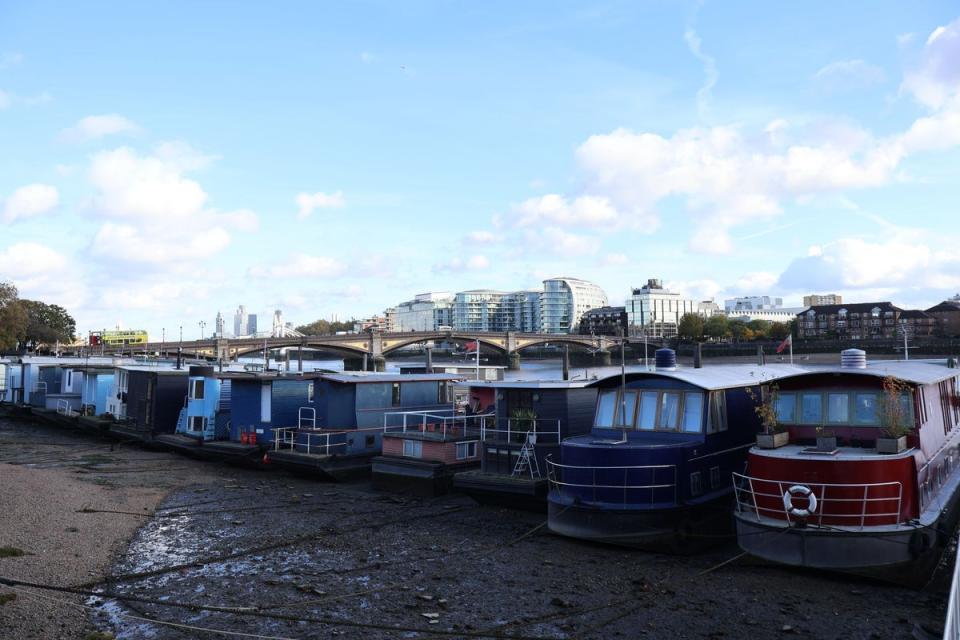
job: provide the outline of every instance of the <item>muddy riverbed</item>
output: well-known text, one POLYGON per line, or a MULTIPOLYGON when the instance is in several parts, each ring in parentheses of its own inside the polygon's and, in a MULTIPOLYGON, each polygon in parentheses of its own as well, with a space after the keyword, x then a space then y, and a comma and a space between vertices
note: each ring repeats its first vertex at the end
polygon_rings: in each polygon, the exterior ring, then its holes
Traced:
MULTIPOLYGON (((706 553, 688 557, 660 555, 584 543, 553 536, 543 526, 543 515, 479 506, 462 495, 428 499, 377 493, 365 483, 327 484, 274 471, 249 471, 126 447, 109 451, 107 443, 72 438, 66 445, 101 447, 111 462, 84 466, 75 481, 122 492, 151 485, 169 493, 145 514, 83 514, 89 517, 129 518, 136 532, 126 547, 120 546, 112 564, 94 576, 72 576, 59 582, 101 591, 104 595, 73 600, 86 606, 87 624, 125 639, 214 637, 205 628, 284 638, 364 637, 370 639, 408 637, 623 638, 767 638, 793 636, 820 638, 936 638, 943 622, 948 577, 944 571, 922 592, 854 578, 780 568, 742 557, 732 539, 706 553)), ((29 468, 40 475, 53 463, 59 472, 77 465, 68 446, 31 448, 21 443, 24 426, 0 422, 1 458, 27 464, 31 456, 41 462, 29 468)), ((30 426, 45 437, 64 439, 54 428, 30 426)), ((83 638, 80 634, 47 637, 83 638)), ((0 632, 5 620, 0 606, 0 632)))

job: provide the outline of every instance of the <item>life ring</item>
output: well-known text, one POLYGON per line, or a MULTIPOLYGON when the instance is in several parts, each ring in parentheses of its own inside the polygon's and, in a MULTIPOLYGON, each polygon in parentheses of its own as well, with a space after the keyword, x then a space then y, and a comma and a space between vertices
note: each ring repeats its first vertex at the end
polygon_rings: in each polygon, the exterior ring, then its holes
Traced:
POLYGON ((798 518, 806 518, 817 511, 817 498, 810 488, 804 485, 792 485, 783 495, 783 501, 784 507, 788 514, 798 518), (798 508, 793 505, 793 497, 806 497, 808 503, 806 509, 798 508))

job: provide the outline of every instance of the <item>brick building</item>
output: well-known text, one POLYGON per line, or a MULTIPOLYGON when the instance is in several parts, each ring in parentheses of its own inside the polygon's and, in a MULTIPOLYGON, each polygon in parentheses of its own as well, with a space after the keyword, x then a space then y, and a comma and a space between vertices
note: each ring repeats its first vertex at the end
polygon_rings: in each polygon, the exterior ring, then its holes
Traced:
POLYGON ((902 331, 906 330, 908 335, 920 337, 933 335, 936 324, 935 318, 920 310, 904 310, 888 302, 861 303, 825 305, 815 305, 797 315, 797 337, 803 339, 893 339, 902 335, 902 331))
POLYGON ((936 333, 943 336, 952 337, 960 336, 960 296, 944 301, 926 310, 926 314, 933 317, 936 322, 936 333))
POLYGON ((584 335, 607 335, 611 336, 628 335, 628 315, 625 307, 621 306, 614 307, 606 306, 588 310, 582 315, 579 326, 579 334, 584 335))

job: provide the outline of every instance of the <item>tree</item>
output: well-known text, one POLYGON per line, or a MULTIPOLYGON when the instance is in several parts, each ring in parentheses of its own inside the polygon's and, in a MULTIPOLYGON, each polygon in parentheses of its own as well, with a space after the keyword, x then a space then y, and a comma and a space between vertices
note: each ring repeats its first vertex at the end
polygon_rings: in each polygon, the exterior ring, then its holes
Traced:
POLYGON ((22 299, 21 303, 26 311, 27 319, 26 331, 20 342, 22 347, 35 349, 42 344, 51 345, 56 342, 70 343, 75 340, 76 325, 75 321, 66 310, 58 305, 22 299))
POLYGON ((740 320, 734 320, 729 322, 729 332, 735 342, 743 340, 749 331, 746 324, 740 320))
POLYGON ((720 340, 730 336, 729 320, 726 315, 716 314, 706 320, 704 327, 704 331, 705 335, 716 340, 720 340))
POLYGON ((788 323, 780 322, 773 322, 769 329, 769 337, 778 340, 784 340, 790 333, 790 326, 788 323))
POLYGON ((18 297, 18 291, 12 283, 0 282, 0 351, 14 350, 23 339, 26 333, 27 323, 27 314, 23 304, 18 297))
POLYGON ((352 319, 348 321, 329 321, 322 318, 311 323, 296 327, 296 330, 306 335, 311 335, 315 336, 322 335, 332 335, 339 331, 352 331, 356 321, 352 319))
POLYGON ((755 319, 748 322, 747 326, 753 334, 753 338, 758 339, 764 338, 768 336, 771 323, 766 320, 755 319))
POLYGON ((678 327, 678 335, 682 338, 687 338, 696 341, 702 339, 704 331, 704 320, 701 315, 694 313, 686 313, 681 318, 678 327))

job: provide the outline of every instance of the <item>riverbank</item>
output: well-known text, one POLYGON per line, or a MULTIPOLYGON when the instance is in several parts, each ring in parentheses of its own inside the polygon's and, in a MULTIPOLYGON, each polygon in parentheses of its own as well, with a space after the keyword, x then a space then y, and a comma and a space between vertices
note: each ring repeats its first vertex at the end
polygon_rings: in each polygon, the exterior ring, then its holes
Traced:
POLYGON ((363 636, 369 640, 408 637, 502 637, 554 639, 628 637, 715 638, 804 636, 814 638, 876 638, 935 637, 943 625, 948 573, 941 573, 923 592, 844 576, 767 565, 743 556, 732 539, 723 539, 709 552, 687 557, 660 555, 580 542, 548 534, 541 515, 479 506, 459 494, 432 499, 373 492, 368 482, 330 485, 276 471, 262 472, 231 468, 163 453, 110 445, 46 426, 0 421, 4 502, 0 545, 16 543, 35 555, 0 559, 0 574, 62 585, 86 585, 113 595, 92 600, 87 614, 27 594, 0 608, 0 638, 81 638, 92 628, 117 634, 118 639, 199 637, 197 632, 163 626, 159 621, 284 638, 363 636), (136 595, 138 602, 123 601, 123 595, 136 595), (125 614, 157 621, 134 621, 125 614))

